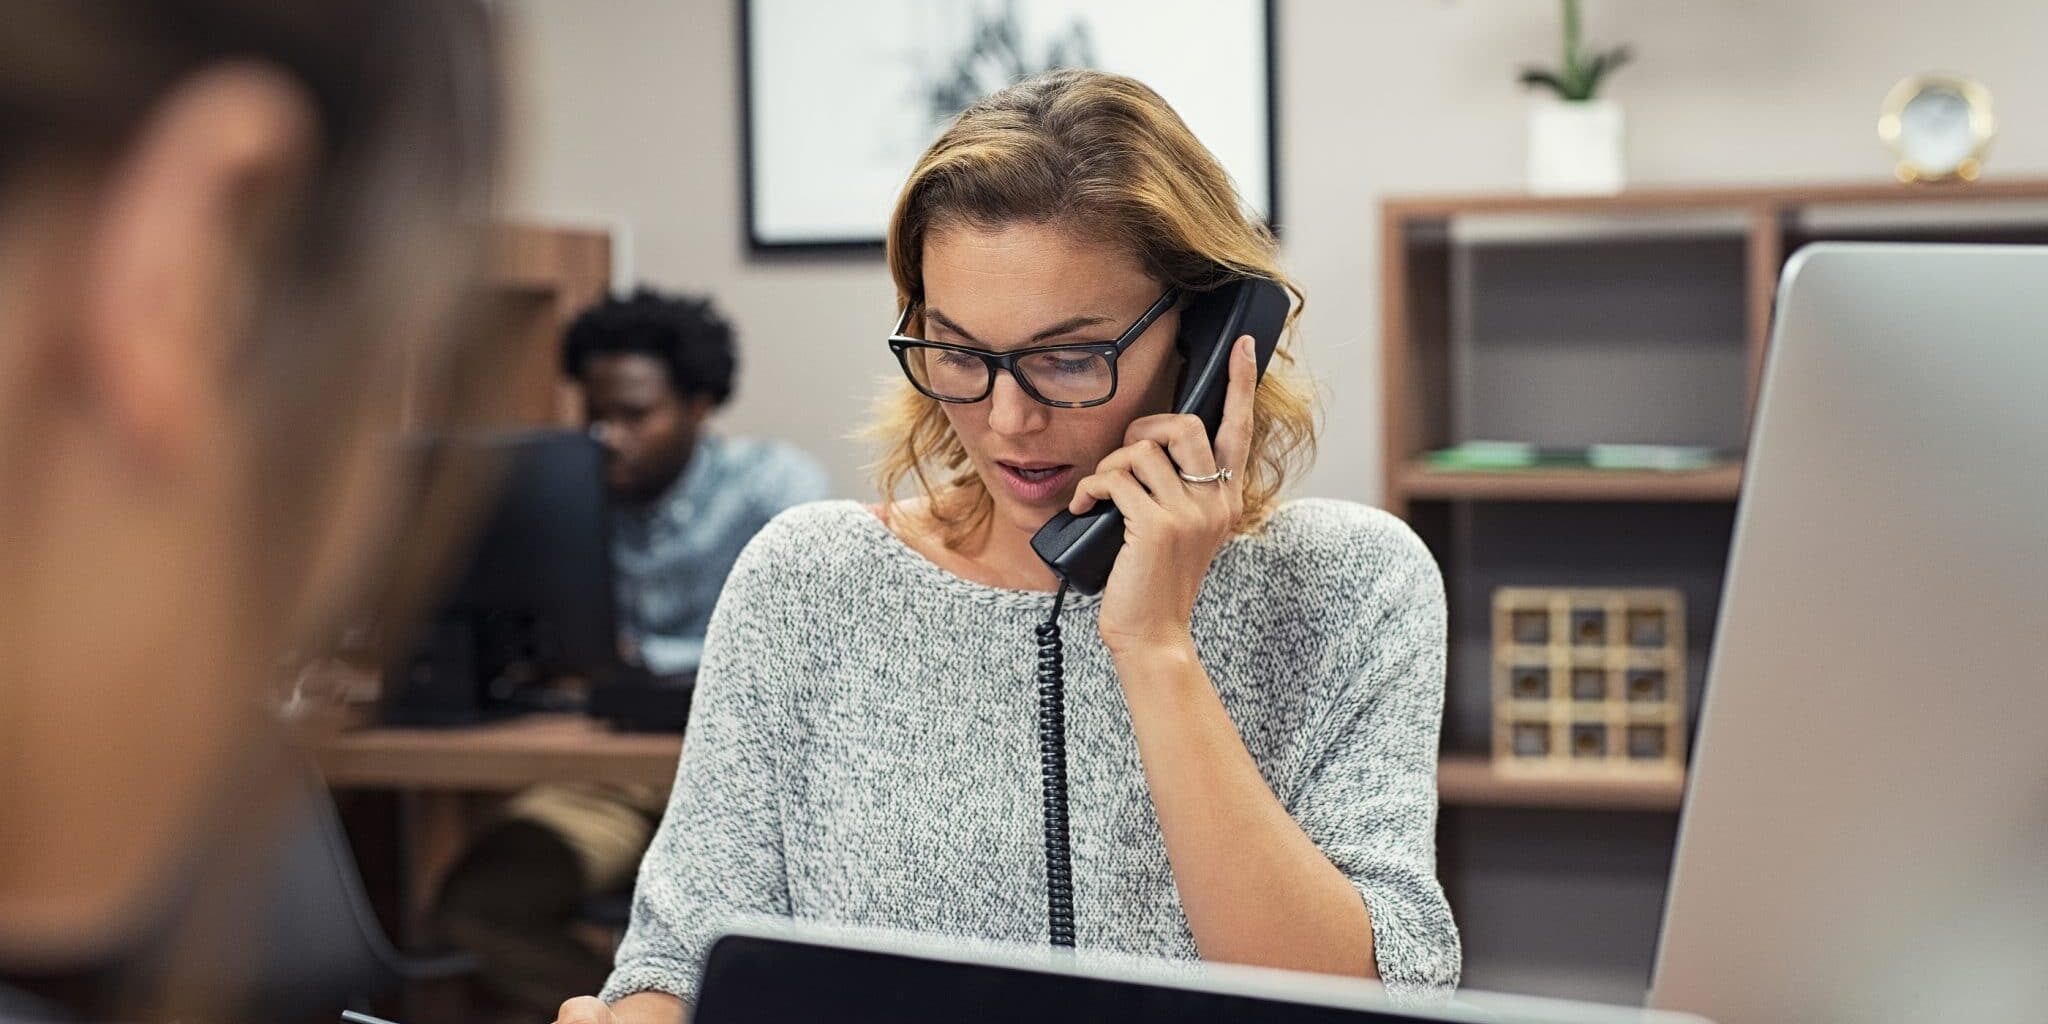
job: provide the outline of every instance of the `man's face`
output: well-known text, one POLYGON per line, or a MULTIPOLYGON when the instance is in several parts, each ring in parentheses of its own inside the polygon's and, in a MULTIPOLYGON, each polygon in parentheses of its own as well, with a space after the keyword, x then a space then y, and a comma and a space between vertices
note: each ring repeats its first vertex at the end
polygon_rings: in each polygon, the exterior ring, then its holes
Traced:
POLYGON ((656 499, 680 476, 693 450, 700 427, 712 404, 706 397, 685 398, 677 392, 662 361, 652 356, 635 353, 608 353, 589 356, 580 377, 588 422, 608 451, 607 483, 615 497, 639 503, 656 499))

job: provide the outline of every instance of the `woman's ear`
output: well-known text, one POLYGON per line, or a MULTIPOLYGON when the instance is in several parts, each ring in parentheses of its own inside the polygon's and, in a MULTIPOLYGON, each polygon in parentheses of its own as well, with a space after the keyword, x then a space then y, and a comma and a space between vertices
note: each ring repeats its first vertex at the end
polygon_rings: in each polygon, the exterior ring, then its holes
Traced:
POLYGON ((243 328, 267 230, 290 198, 315 147, 316 118, 302 90, 284 75, 259 65, 237 63, 198 73, 170 92, 149 117, 109 173, 88 237, 77 291, 81 307, 73 339, 86 401, 144 471, 169 472, 203 443, 199 426, 224 399, 224 371, 231 345, 243 328))

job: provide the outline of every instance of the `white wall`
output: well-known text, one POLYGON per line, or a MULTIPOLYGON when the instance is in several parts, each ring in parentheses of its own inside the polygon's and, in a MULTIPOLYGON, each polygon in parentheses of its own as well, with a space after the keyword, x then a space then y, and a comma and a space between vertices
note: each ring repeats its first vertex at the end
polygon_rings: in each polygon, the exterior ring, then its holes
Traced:
MULTIPOLYGON (((550 222, 627 224, 630 267, 641 280, 714 294, 742 331, 744 379, 724 429, 789 437, 824 458, 842 495, 865 495, 865 446, 850 439, 879 380, 896 372, 880 341, 891 320, 892 292, 879 258, 749 260, 741 222, 735 0, 514 0, 515 91, 519 99, 510 201, 512 214, 550 222)), ((1303 353, 1329 397, 1321 462, 1301 490, 1367 501, 1377 498, 1379 440, 1377 203, 1386 195, 1519 188, 1526 98, 1512 82, 1520 63, 1553 60, 1557 5, 1547 0, 1278 0, 1284 262, 1309 293, 1303 353)), ((1890 161, 1873 132, 1877 102, 1896 79, 1920 70, 1951 68, 1987 83, 2003 128, 1987 176, 2048 175, 2048 80, 2040 43, 2048 37, 2048 5, 2034 0, 1964 0, 1893 7, 1864 0, 1587 0, 1588 37, 1632 44, 1638 61, 1615 77, 1611 94, 1628 107, 1630 176, 1637 185, 1887 180, 1890 161)))

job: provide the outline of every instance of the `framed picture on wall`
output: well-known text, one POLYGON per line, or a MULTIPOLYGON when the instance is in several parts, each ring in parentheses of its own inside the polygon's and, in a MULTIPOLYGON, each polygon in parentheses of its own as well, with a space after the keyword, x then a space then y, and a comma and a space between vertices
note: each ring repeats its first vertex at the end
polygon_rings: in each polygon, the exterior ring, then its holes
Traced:
POLYGON ((1053 67, 1086 66, 1131 75, 1160 92, 1222 163, 1256 216, 1278 223, 1272 0, 838 0, 740 0, 744 206, 749 247, 755 252, 880 248, 898 191, 919 157, 951 118, 973 101, 1027 74, 1053 67))

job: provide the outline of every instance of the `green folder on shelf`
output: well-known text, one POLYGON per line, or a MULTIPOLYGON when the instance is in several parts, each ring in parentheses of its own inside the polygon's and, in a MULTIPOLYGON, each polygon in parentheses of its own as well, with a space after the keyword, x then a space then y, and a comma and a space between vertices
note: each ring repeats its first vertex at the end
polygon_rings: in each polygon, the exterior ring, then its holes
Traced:
POLYGON ((1693 471, 1711 468, 1723 460, 1722 452, 1707 446, 1616 444, 1597 444, 1581 448, 1544 447, 1524 442, 1500 441, 1468 441, 1455 446, 1430 452, 1424 457, 1430 468, 1449 471, 1505 471, 1550 468, 1565 468, 1610 470, 1693 471))

